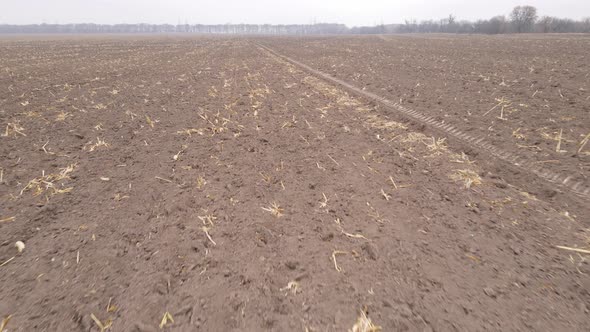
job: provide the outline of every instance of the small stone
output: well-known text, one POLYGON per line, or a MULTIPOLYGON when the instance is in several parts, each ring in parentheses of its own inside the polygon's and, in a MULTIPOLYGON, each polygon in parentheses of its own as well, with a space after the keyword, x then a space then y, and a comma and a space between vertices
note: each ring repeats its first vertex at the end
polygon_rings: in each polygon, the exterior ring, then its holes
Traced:
POLYGON ((166 285, 162 283, 159 283, 154 286, 156 292, 161 295, 164 295, 168 293, 166 285))
POLYGON ((516 278, 516 280, 518 283, 524 287, 526 287, 529 283, 529 278, 523 275, 518 275, 516 278))
POLYGON ((334 234, 330 232, 331 233, 323 234, 321 235, 320 238, 322 241, 330 241, 334 238, 334 234))
POLYGON ((298 264, 298 262, 294 261, 287 261, 285 264, 287 268, 289 268, 291 270, 295 270, 297 268, 298 264))
POLYGON ((484 293, 488 296, 494 298, 496 298, 497 294, 496 294, 495 290, 491 289, 493 288, 486 287, 488 288, 484 288, 484 293))
POLYGON ((518 255, 522 253, 522 249, 515 246, 510 246, 510 248, 515 255, 518 255))
POLYGON ((399 306, 398 305, 397 310, 401 316, 407 318, 412 316, 413 314, 412 310, 410 308, 407 304, 403 304, 399 306))

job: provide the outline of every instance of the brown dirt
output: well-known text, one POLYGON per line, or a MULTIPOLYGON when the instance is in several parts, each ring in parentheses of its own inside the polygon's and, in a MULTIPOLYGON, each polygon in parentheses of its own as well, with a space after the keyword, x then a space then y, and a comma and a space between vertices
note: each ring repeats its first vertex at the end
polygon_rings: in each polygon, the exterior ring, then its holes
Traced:
MULTIPOLYGON (((157 331, 167 312, 173 319, 162 326, 165 331, 348 331, 363 311, 384 330, 584 330, 590 322, 590 287, 588 255, 555 248, 559 245, 589 249, 588 207, 567 208, 534 196, 489 171, 495 161, 470 160, 461 150, 376 109, 372 104, 308 74, 261 49, 248 39, 198 38, 62 37, 54 40, 9 38, 0 43, 0 123, 4 136, 0 138, 0 265, 0 319, 11 316, 6 328, 11 331, 100 331, 97 321, 115 331, 157 331), (19 254, 13 244, 22 240, 27 247, 19 254)), ((321 49, 317 39, 296 40, 307 53, 315 48, 319 60, 335 51, 321 49)), ((269 39, 264 42, 284 50, 295 40, 269 39)), ((403 74, 411 70, 403 67, 393 84, 416 84, 403 74)), ((382 73, 365 71, 379 83, 382 73)), ((443 94, 449 97, 459 93, 454 87, 443 94)), ((357 37, 358 44, 375 42, 357 37)))
POLYGON ((569 173, 590 183, 590 144, 581 149, 580 143, 590 134, 590 37, 586 35, 467 36, 466 36, 394 36, 323 38, 306 39, 303 45, 299 39, 285 38, 273 44, 276 49, 317 69, 381 96, 396 101, 440 121, 444 121, 468 133, 487 138, 495 146, 527 156, 556 171, 569 173), (557 150, 560 131, 561 145, 557 150))

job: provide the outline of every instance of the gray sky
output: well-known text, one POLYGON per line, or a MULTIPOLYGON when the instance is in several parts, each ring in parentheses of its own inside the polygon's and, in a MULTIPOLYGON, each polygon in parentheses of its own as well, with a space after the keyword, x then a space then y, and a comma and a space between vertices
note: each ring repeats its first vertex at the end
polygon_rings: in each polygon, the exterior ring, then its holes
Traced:
POLYGON ((436 19, 445 17, 452 13, 460 19, 474 20, 480 18, 488 18, 500 14, 508 14, 514 6, 527 4, 537 6, 540 16, 545 15, 574 18, 590 17, 590 0, 359 0, 257 0, 165 0, 161 1, 153 0, 0 0, 0 23, 15 24, 42 23, 78 23, 85 22, 110 24, 117 23, 193 23, 210 24, 233 23, 259 23, 282 24, 324 22, 344 23, 349 26, 368 25, 383 23, 401 23, 406 19, 436 19))

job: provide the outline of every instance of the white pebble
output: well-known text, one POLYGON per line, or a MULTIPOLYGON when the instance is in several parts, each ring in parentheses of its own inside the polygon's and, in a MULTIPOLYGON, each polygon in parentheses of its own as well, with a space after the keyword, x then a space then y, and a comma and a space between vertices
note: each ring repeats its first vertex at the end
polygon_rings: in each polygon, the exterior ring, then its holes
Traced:
POLYGON ((17 241, 15 244, 15 246, 17 249, 20 254, 25 248, 25 244, 21 241, 17 241))

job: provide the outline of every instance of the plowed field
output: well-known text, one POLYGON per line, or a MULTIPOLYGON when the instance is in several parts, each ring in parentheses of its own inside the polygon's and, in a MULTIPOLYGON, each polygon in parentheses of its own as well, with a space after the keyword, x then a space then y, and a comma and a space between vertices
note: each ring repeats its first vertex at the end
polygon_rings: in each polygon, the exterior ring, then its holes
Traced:
MULTIPOLYGON (((473 153, 364 99, 309 73, 262 48, 262 44, 336 76, 358 82, 387 97, 412 101, 418 111, 426 112, 439 102, 441 117, 493 136, 500 147, 537 153, 539 160, 586 178, 590 144, 577 152, 588 129, 588 55, 559 52, 566 41, 546 39, 526 42, 551 51, 549 60, 519 39, 496 40, 485 37, 434 39, 400 37, 335 39, 128 37, 6 37, 0 43, 0 313, 7 331, 368 331, 371 324, 385 331, 584 330, 590 325, 589 229, 587 199, 563 192, 554 201, 542 180, 531 184, 539 193, 505 178, 497 161, 473 153), (505 53, 495 66, 475 69, 478 59, 465 58, 465 45, 505 53), (563 152, 555 151, 555 133, 561 131, 563 152), (14 245, 19 240, 26 246, 20 253, 14 245), (432 74, 439 69, 451 82, 432 74), (518 64, 518 51, 529 61, 518 64), (535 109, 547 116, 531 115, 535 109)), ((588 51, 587 39, 568 38, 578 46, 588 51)))

